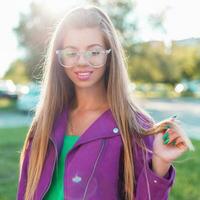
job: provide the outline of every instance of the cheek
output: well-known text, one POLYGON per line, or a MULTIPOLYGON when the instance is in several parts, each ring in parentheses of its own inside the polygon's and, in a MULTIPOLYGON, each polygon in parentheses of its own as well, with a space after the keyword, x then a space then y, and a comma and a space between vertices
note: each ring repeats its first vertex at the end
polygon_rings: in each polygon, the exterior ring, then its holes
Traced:
POLYGON ((73 74, 73 72, 69 69, 64 68, 64 71, 67 76, 71 79, 73 74))
POLYGON ((94 76, 96 77, 100 77, 98 78, 102 77, 103 78, 105 72, 105 68, 104 67, 102 68, 96 69, 96 71, 94 71, 94 76))

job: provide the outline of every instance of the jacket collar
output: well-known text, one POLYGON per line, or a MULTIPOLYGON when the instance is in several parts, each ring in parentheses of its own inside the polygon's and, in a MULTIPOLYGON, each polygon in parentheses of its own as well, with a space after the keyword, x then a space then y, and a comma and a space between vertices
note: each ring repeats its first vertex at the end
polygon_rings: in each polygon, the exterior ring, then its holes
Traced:
MULTIPOLYGON (((82 134, 75 144, 74 147, 76 147, 83 144, 93 140, 110 137, 119 136, 120 134, 117 124, 112 114, 112 112, 110 108, 109 108, 100 115, 82 134)), ((59 114, 59 115, 55 121, 53 130, 50 137, 52 139, 58 150, 58 152, 60 152, 63 142, 67 125, 68 123, 68 109, 66 106, 65 108, 61 114, 59 114)))

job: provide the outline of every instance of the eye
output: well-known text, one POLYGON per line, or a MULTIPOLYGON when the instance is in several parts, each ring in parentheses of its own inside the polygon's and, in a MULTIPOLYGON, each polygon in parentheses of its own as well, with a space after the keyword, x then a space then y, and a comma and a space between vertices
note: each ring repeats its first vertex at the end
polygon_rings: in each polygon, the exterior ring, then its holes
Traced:
POLYGON ((66 50, 64 51, 63 51, 62 55, 68 57, 75 57, 77 54, 77 52, 66 50))
POLYGON ((89 52, 90 56, 97 56, 101 54, 101 51, 99 50, 90 50, 89 52))

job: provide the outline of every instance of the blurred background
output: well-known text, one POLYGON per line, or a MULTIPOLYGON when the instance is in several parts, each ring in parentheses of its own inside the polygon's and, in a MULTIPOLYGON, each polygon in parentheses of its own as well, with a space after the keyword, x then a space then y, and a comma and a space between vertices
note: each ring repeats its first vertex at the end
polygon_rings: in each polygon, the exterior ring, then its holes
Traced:
POLYGON ((44 61, 47 45, 55 27, 58 21, 68 9, 90 3, 99 6, 106 11, 111 18, 116 28, 126 54, 128 65, 128 72, 131 80, 130 89, 136 102, 144 108, 158 121, 176 115, 197 149, 193 152, 188 152, 175 163, 177 174, 175 184, 170 195, 170 200, 200 200, 199 187, 200 174, 198 168, 200 164, 200 126, 200 28, 199 24, 200 14, 199 10, 200 2, 195 0, 120 0, 89 0, 85 1, 41 0, 23 0, 15 1, 7 0, 0 6, 0 22, 1 26, 0 39, 0 50, 1 54, 0 63, 0 200, 10 200, 15 199, 17 188, 19 154, 40 95, 40 82, 42 75, 42 65, 44 61))

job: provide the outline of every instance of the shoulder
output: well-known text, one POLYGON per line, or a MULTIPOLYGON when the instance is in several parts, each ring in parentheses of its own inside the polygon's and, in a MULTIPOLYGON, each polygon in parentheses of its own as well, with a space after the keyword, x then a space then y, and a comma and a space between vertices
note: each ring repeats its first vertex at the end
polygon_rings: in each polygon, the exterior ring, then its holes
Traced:
POLYGON ((154 124, 155 122, 153 118, 146 112, 141 110, 141 111, 136 112, 135 115, 136 120, 139 126, 143 129, 147 129, 151 128, 154 124))

